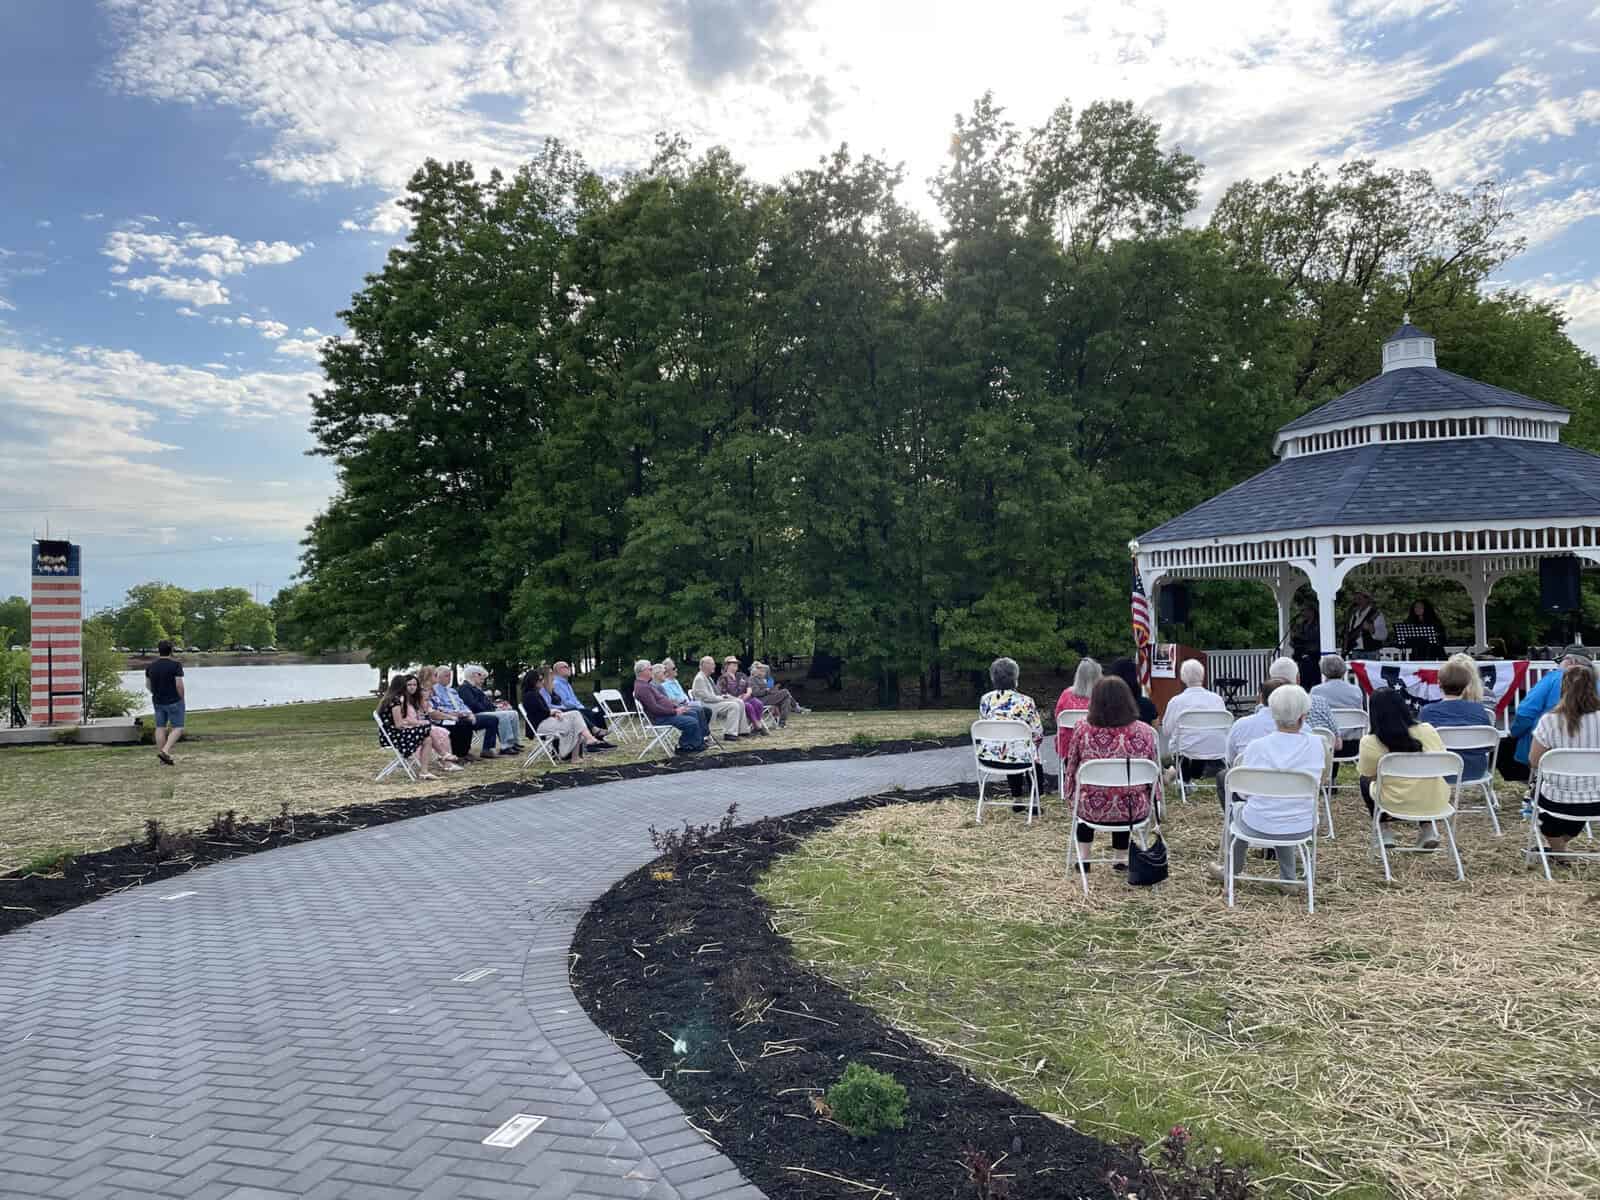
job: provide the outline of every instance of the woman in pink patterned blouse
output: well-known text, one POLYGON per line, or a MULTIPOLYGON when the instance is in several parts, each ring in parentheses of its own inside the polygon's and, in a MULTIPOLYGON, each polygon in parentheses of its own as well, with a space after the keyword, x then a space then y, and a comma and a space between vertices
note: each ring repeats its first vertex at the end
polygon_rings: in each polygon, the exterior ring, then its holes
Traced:
MULTIPOLYGON (((1073 727, 1062 767, 1070 798, 1080 764, 1095 759, 1157 759, 1156 735, 1151 726, 1138 719, 1138 708, 1128 684, 1116 676, 1107 676, 1095 685, 1087 716, 1073 727)), ((1136 823, 1148 816, 1150 793, 1148 786, 1106 787, 1085 786, 1078 798, 1078 817, 1100 824, 1136 823)), ((1086 858, 1095 833, 1080 821, 1075 831, 1081 855, 1086 858)), ((1130 840, 1127 829, 1112 834, 1113 849, 1125 850, 1130 840)))

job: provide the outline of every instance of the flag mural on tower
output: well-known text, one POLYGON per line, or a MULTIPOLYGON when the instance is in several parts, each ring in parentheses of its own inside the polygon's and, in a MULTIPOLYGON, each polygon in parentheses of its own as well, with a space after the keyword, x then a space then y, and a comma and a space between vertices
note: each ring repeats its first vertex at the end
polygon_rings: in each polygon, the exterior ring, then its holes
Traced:
POLYGON ((1138 677, 1142 686, 1148 688, 1151 681, 1153 637, 1151 608, 1135 562, 1132 571, 1131 600, 1131 621, 1135 645, 1138 677))
POLYGON ((82 592, 80 547, 65 541, 40 540, 32 546, 31 645, 31 723, 35 725, 63 725, 79 723, 83 719, 82 592))

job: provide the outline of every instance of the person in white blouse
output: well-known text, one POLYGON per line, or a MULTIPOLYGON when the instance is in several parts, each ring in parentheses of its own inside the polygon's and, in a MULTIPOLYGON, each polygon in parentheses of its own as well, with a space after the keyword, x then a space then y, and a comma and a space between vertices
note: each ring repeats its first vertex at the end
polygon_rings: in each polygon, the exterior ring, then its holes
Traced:
MULTIPOLYGON (((1206 667, 1196 658, 1181 663, 1178 674, 1186 688, 1168 702, 1162 718, 1162 727, 1169 739, 1172 755, 1183 755, 1183 777, 1186 783, 1224 769, 1227 750, 1227 729, 1183 727, 1180 722, 1184 714, 1195 712, 1228 712, 1222 696, 1205 688, 1206 667)), ((1172 780, 1172 768, 1168 768, 1168 782, 1172 780)))
POLYGON ((1275 727, 1268 704, 1271 694, 1284 684, 1280 680, 1269 678, 1263 681, 1259 692, 1260 706, 1251 714, 1236 721, 1228 733, 1227 756, 1229 764, 1237 762, 1245 747, 1251 742, 1272 732, 1275 727))
MULTIPOLYGON (((1305 731, 1304 724, 1311 703, 1306 692, 1296 684, 1281 683, 1271 690, 1265 710, 1273 725, 1272 731, 1248 742, 1234 766, 1298 771, 1320 781, 1325 762, 1324 740, 1305 731)), ((1245 797, 1246 803, 1238 824, 1248 832, 1274 837, 1310 838, 1316 819, 1315 799, 1305 801, 1268 797, 1245 797)), ((1279 849, 1277 859, 1280 878, 1288 883, 1296 880, 1298 851, 1279 849)), ((1235 841, 1233 851, 1235 875, 1243 871, 1247 846, 1244 841, 1235 841)), ((1225 877, 1221 863, 1212 863, 1207 872, 1218 882, 1225 877)))

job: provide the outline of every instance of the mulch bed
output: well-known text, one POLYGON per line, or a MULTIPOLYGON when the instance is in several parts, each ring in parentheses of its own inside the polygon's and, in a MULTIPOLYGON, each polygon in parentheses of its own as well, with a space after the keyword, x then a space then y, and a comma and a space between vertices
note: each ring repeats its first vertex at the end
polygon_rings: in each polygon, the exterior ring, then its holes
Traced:
MULTIPOLYGON (((236 857, 410 818, 523 796, 662 774, 790 762, 863 758, 971 744, 966 735, 941 739, 881 741, 865 747, 851 744, 716 753, 596 766, 477 786, 450 793, 389 799, 322 812, 285 813, 268 821, 235 823, 230 830, 163 831, 158 845, 147 839, 73 857, 59 872, 44 875, 15 872, 0 876, 0 936, 36 921, 126 889, 157 882, 236 857)), ((628 755, 627 746, 609 756, 614 760, 628 755)))
POLYGON ((848 815, 873 807, 942 798, 967 789, 945 787, 873 797, 759 822, 714 835, 676 861, 666 857, 626 877, 587 910, 573 941, 572 986, 590 1017, 671 1094, 694 1124, 773 1200, 890 1196, 911 1200, 1004 1196, 1012 1200, 1072 1199, 1110 1196, 1105 1173, 1128 1162, 1116 1149, 1059 1124, 939 1057, 797 962, 754 886, 778 856, 848 815), (855 1139, 812 1103, 854 1060, 893 1074, 910 1092, 906 1128, 869 1139, 855 1139), (978 1189, 964 1163, 976 1151, 995 1164, 995 1190, 978 1189))

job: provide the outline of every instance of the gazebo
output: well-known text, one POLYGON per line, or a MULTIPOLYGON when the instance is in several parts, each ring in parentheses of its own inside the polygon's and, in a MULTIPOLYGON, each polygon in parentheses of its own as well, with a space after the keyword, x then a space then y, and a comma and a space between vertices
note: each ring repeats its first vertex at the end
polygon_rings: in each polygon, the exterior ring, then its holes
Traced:
POLYGON ((1195 579, 1253 579, 1270 587, 1277 601, 1280 646, 1286 634, 1294 592, 1305 580, 1317 595, 1323 651, 1338 649, 1335 603, 1348 576, 1421 575, 1459 580, 1473 601, 1476 646, 1487 645, 1486 608, 1494 583, 1509 574, 1538 568, 1540 558, 1575 555, 1581 568, 1600 563, 1600 457, 1562 444, 1561 433, 1571 416, 1564 408, 1442 370, 1436 364, 1435 339, 1406 320, 1384 344, 1382 373, 1282 427, 1274 438, 1276 465, 1144 534, 1131 546, 1145 591, 1153 598, 1162 584, 1195 579))

